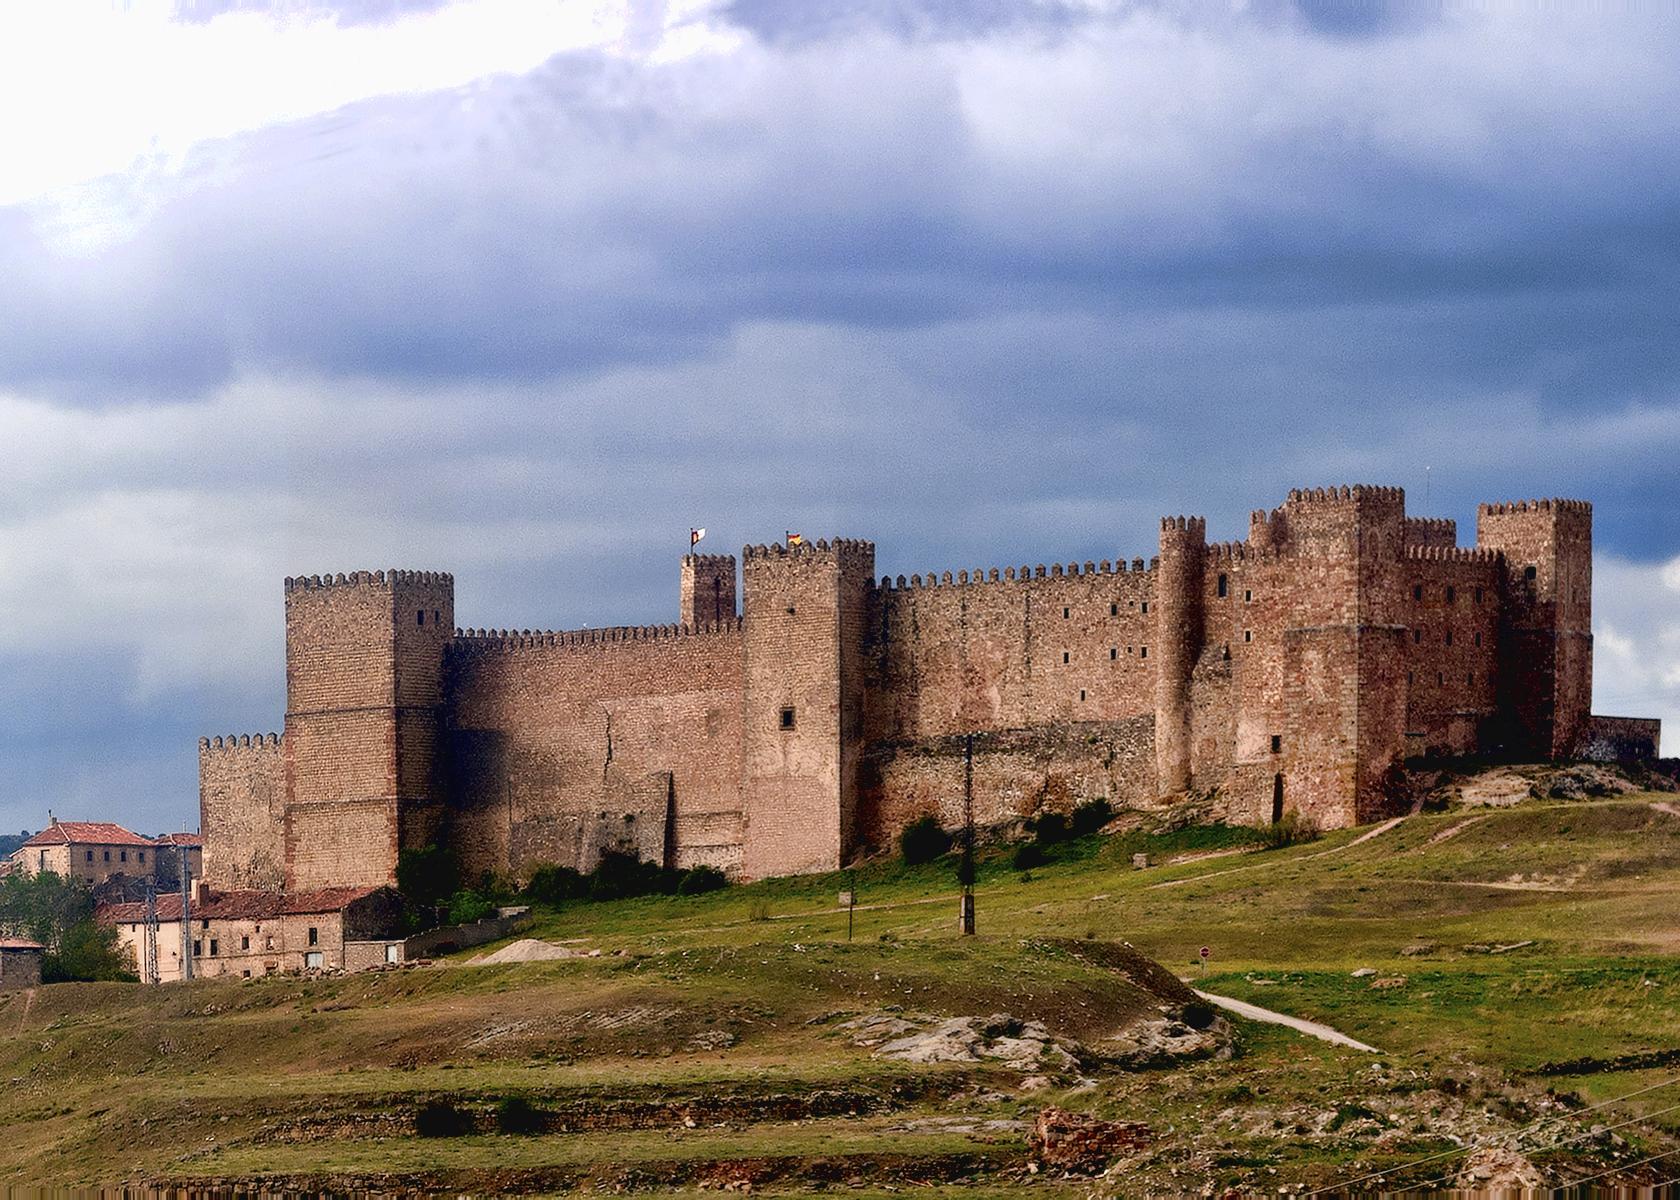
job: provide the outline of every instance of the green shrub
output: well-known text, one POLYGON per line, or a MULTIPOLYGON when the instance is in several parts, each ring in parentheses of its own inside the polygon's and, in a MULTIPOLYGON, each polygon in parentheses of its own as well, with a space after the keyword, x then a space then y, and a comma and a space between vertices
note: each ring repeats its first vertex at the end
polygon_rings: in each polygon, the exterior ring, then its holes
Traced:
POLYGON ((904 862, 908 865, 919 865, 934 861, 950 849, 951 839, 941 826, 937 818, 932 816, 923 816, 907 824, 900 833, 900 848, 904 862))
POLYGON ((1318 839, 1320 832, 1316 826, 1295 813, 1288 813, 1280 820, 1262 829, 1264 844, 1268 849, 1275 849, 1313 841, 1318 839))
POLYGON ((533 869, 522 894, 531 901, 553 906, 568 901, 582 899, 588 895, 589 883, 586 877, 574 869, 551 864, 543 864, 533 869))
POLYGON ((1040 814, 1032 823, 1035 839, 1042 845, 1053 845, 1068 840, 1071 835, 1071 830, 1066 816, 1060 813, 1049 811, 1040 814))
POLYGON ((95 981, 132 981, 136 979, 131 962, 131 955, 119 947, 117 933, 114 928, 98 926, 90 918, 77 922, 63 933, 58 951, 43 956, 42 982, 95 981))
POLYGON ((445 1099, 426 1102, 418 1111, 415 1120, 415 1129, 418 1136, 430 1138, 461 1136, 471 1131, 472 1123, 470 1115, 445 1099))
POLYGON ((469 924, 494 914, 496 906, 475 891, 463 889, 456 892, 449 900, 447 918, 449 924, 469 924))
POLYGON ((1097 798, 1078 805, 1073 812, 1071 822, 1073 836, 1083 836, 1096 833, 1109 823, 1115 817, 1115 811, 1107 799, 1097 798))
POLYGON ((722 871, 709 866, 697 866, 684 873, 677 887, 677 894, 682 895, 696 895, 719 890, 727 886, 728 880, 722 871))
POLYGON ((452 850, 432 844, 419 849, 402 850, 399 855, 396 870, 397 886, 405 901, 419 909, 432 909, 449 902, 450 898, 463 889, 459 857, 452 850))
POLYGON ((524 1097, 510 1096, 499 1101, 495 1113, 497 1129, 502 1133, 520 1135, 540 1132, 543 1124, 543 1114, 524 1097))
POLYGON ((1027 842, 1016 846, 1012 856, 1012 868, 1018 871, 1025 871, 1044 865, 1048 858, 1043 847, 1035 842, 1027 842))

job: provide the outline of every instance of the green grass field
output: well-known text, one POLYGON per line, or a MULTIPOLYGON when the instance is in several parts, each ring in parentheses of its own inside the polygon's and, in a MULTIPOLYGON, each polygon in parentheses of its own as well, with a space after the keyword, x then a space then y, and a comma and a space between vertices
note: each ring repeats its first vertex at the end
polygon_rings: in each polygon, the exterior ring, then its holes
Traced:
MULTIPOLYGON (((1453 1140, 1511 1142, 1558 1184, 1680 1145, 1680 820, 1638 797, 1413 816, 1376 837, 1355 829, 1289 848, 1260 850, 1251 831, 1208 829, 1081 839, 1026 876, 1010 869, 1002 849, 982 858, 977 886, 980 937, 958 938, 951 862, 913 868, 886 862, 831 876, 774 880, 703 896, 642 899, 542 911, 527 934, 602 952, 601 956, 506 966, 470 966, 483 947, 435 967, 308 980, 199 981, 186 986, 64 985, 0 997, 0 1181, 11 1185, 236 1180, 281 1186, 550 1191, 586 1185, 680 1190, 752 1180, 757 1190, 886 1187, 973 1196, 1004 1188, 1087 1195, 1092 1184, 1029 1169, 1027 1126, 1046 1103, 1149 1125, 1155 1141, 1101 1186, 1113 1193, 1316 1187, 1399 1167, 1387 1182, 1426 1182, 1463 1164, 1453 1140), (925 1065, 875 1058, 840 1032, 845 1016, 889 1009, 953 1016, 1007 1012, 1090 1046, 1154 1011, 1154 996, 1049 938, 1129 943, 1206 990, 1326 1024, 1378 1048, 1377 1056, 1339 1048, 1276 1026, 1237 1021, 1238 1057, 1135 1072, 1098 1064, 1033 1080, 997 1061, 925 1065), (565 1127, 531 1136, 495 1133, 494 1108, 508 1097, 523 1097, 565 1127), (414 1113, 432 1101, 449 1101, 473 1123, 460 1137, 419 1138, 414 1113), (836 893, 857 888, 851 940, 836 893), (1142 851, 1160 865, 1134 871, 1130 855, 1142 851), (1612 1102, 1577 1119, 1570 1106, 1612 1102)), ((1628 1175, 1648 1182, 1680 1175, 1679 1153, 1628 1175)))

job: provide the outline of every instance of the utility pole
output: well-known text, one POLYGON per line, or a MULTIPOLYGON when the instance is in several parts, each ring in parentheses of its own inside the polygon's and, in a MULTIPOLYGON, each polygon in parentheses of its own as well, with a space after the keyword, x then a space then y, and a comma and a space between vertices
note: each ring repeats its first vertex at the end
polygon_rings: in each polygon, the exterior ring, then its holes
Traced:
POLYGON ((193 962, 191 932, 190 897, 191 876, 189 859, 183 848, 178 857, 181 888, 181 977, 183 981, 193 978, 193 962))
POLYGON ((160 972, 158 960, 159 947, 158 942, 159 925, 155 884, 148 882, 146 890, 145 913, 145 930, 142 954, 144 960, 142 970, 143 981, 148 984, 156 984, 160 982, 160 972))
POLYGON ((963 841, 959 866, 959 880, 961 887, 959 918, 959 933, 964 936, 972 935, 976 932, 975 903, 973 891, 974 872, 973 755, 974 736, 971 732, 965 739, 964 780, 964 816, 963 841))

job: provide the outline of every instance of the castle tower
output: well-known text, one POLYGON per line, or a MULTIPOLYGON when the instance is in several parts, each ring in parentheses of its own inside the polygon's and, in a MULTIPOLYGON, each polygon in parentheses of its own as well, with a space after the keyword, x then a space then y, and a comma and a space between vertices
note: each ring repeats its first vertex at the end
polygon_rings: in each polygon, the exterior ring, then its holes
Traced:
POLYGON ((287 709, 282 743, 285 761, 285 883, 288 890, 393 883, 399 849, 422 845, 434 836, 441 807, 437 768, 444 651, 453 637, 453 584, 450 575, 430 572, 365 572, 286 580, 287 709))
POLYGON ((695 628, 712 627, 736 617, 736 558, 731 555, 709 555, 689 554, 682 559, 681 574, 679 624, 695 628))
POLYGON ((743 873, 747 878, 839 868, 852 846, 857 790, 856 777, 863 736, 864 642, 874 558, 872 542, 838 540, 793 546, 747 547, 743 552, 744 672, 742 801, 745 819, 743 873))
POLYGON ((1547 499, 1478 506, 1477 546, 1501 551, 1505 560, 1499 662, 1499 707, 1511 716, 1506 748, 1515 753, 1559 758, 1573 754, 1587 726, 1591 702, 1592 674, 1591 592, 1592 580, 1592 511, 1590 503, 1576 500, 1547 499))
POLYGON ((1179 516, 1162 519, 1160 535, 1160 551, 1154 590, 1157 657, 1155 669, 1155 743, 1158 793, 1164 797, 1185 791, 1191 783, 1191 675, 1201 649, 1203 630, 1202 597, 1206 551, 1204 518, 1179 516))

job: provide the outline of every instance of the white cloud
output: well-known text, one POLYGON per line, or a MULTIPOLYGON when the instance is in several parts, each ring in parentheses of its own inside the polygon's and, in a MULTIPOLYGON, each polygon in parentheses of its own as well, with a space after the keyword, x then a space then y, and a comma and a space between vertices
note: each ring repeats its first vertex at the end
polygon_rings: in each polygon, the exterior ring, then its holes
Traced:
POLYGON ((1680 555, 1664 563, 1638 563, 1600 553, 1594 563, 1594 610, 1595 644, 1594 711, 1607 715, 1654 716, 1663 719, 1664 752, 1671 757, 1680 754, 1680 555))

